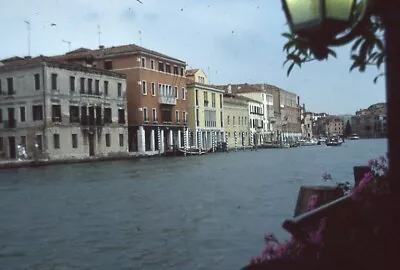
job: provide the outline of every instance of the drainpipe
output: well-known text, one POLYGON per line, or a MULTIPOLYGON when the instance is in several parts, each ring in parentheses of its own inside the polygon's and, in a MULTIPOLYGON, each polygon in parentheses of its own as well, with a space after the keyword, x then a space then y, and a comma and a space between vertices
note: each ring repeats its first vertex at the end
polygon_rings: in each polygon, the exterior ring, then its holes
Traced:
POLYGON ((43 115, 44 113, 43 122, 43 139, 42 144, 43 142, 42 149, 42 153, 46 153, 44 152, 47 151, 47 145, 48 147, 47 141, 47 137, 46 133, 47 127, 47 121, 46 123, 47 117, 47 111, 46 92, 47 89, 46 84, 46 75, 45 77, 46 71, 46 63, 43 63, 42 70, 42 76, 43 94, 43 115))

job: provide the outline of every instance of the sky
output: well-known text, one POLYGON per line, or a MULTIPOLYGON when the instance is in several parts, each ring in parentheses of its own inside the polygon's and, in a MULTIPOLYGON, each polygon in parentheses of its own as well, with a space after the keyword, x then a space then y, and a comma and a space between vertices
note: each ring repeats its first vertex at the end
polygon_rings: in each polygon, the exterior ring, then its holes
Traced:
POLYGON ((307 111, 324 112, 332 114, 354 114, 356 110, 367 107, 372 104, 385 101, 385 88, 384 79, 380 79, 376 85, 372 80, 379 72, 374 67, 362 74, 357 71, 349 72, 351 63, 349 45, 336 49, 339 58, 325 61, 307 63, 300 68, 295 68, 290 76, 286 77, 286 68, 282 66, 285 56, 282 48, 286 40, 280 34, 288 31, 280 0, 140 0, 142 4, 135 0, 42 0, 38 1, 24 0, 0 0, 0 59, 15 56, 28 56, 28 31, 26 21, 30 21, 30 51, 31 56, 64 54, 69 50, 69 44, 61 40, 71 42, 71 50, 82 47, 96 49, 99 45, 98 25, 100 28, 100 43, 105 46, 114 46, 134 43, 185 61, 189 68, 201 68, 207 73, 212 84, 247 83, 268 83, 293 92, 300 96, 300 103, 305 103, 307 111))

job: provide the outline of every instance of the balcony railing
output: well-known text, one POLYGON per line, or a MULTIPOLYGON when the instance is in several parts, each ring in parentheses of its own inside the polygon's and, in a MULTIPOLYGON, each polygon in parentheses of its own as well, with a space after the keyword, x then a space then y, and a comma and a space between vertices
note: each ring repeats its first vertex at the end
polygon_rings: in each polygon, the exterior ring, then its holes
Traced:
POLYGON ((10 120, 4 121, 4 128, 16 128, 16 120, 14 119, 12 120, 10 120))
POLYGON ((174 95, 160 95, 159 98, 159 102, 160 104, 169 105, 176 105, 176 99, 174 95))

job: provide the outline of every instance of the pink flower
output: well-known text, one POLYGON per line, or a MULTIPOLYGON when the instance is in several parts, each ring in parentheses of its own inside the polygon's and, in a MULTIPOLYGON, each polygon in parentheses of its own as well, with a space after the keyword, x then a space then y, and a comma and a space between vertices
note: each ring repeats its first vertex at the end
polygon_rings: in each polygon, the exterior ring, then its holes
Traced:
POLYGON ((313 195, 311 196, 310 197, 308 203, 308 209, 310 210, 314 209, 317 205, 318 201, 318 195, 313 195))
POLYGON ((365 174, 363 179, 361 180, 357 186, 352 189, 352 193, 354 196, 355 197, 369 184, 373 181, 374 177, 372 173, 370 172, 369 172, 365 174))

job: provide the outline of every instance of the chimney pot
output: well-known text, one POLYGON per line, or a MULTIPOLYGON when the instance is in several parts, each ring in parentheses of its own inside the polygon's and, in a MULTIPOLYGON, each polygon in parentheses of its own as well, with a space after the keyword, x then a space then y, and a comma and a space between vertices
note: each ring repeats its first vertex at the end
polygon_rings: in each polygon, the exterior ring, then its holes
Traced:
POLYGON ((99 49, 104 49, 104 45, 99 45, 99 49))

